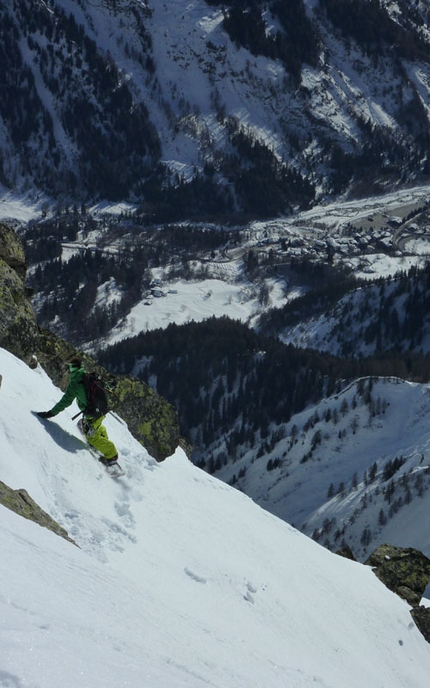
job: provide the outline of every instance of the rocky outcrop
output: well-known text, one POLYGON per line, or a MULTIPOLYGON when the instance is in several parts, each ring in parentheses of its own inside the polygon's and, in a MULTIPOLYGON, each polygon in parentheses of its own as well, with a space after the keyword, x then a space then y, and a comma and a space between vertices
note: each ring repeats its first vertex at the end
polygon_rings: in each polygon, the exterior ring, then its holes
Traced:
POLYGON ((421 552, 412 548, 403 548, 385 544, 377 548, 365 563, 371 566, 378 577, 388 588, 404 599, 412 606, 411 613, 415 623, 427 641, 430 642, 430 608, 419 605, 430 579, 430 560, 421 552))
POLYGON ((172 454, 172 450, 176 449, 179 443, 179 428, 177 410, 150 387, 130 376, 116 376, 110 375, 110 379, 113 387, 112 404, 114 410, 127 421, 129 429, 154 458, 160 461, 172 454))
MULTIPOLYGON (((32 366, 40 363, 57 386, 64 390, 68 380, 66 363, 73 356, 79 354, 74 347, 49 331, 38 328, 34 311, 31 306, 29 295, 24 282, 27 268, 22 243, 14 231, 0 222, 0 346, 6 349, 32 366)), ((97 371, 109 380, 114 392, 112 396, 112 407, 126 422, 130 431, 155 459, 161 461, 174 452, 180 441, 177 410, 152 389, 137 379, 130 376, 116 376, 108 373, 87 356, 83 355, 87 369, 97 371)))
POLYGON ((1 504, 23 517, 33 521, 41 526, 46 528, 70 542, 76 544, 69 536, 66 530, 63 528, 42 509, 37 504, 30 496, 25 489, 19 489, 15 490, 0 481, 0 504, 1 504))
POLYGON ((12 268, 17 273, 21 280, 25 279, 27 267, 23 245, 16 233, 6 225, 0 222, 0 260, 4 262, 12 268))
POLYGON ((12 351, 19 357, 25 358, 27 352, 33 349, 37 341, 37 327, 36 318, 29 300, 29 295, 24 283, 26 271, 26 264, 22 244, 16 234, 4 224, 0 223, 0 346, 12 351))
POLYGON ((412 548, 403 548, 385 544, 377 548, 373 554, 368 558, 365 564, 370 565, 379 579, 391 590, 407 601, 412 606, 419 605, 430 578, 430 560, 419 551, 412 548))

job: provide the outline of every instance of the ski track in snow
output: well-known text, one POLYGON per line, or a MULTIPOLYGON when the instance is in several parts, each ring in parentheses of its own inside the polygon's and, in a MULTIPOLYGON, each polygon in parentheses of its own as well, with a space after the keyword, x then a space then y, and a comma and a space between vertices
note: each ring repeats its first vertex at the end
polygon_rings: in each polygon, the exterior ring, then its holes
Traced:
POLYGON ((144 471, 153 471, 156 466, 155 462, 150 456, 148 460, 130 451, 124 450, 121 455, 122 464, 126 467, 126 476, 112 477, 104 467, 96 464, 97 458, 92 456, 94 464, 91 473, 96 472, 97 489, 101 491, 105 488, 107 482, 112 482, 111 490, 113 498, 112 509, 109 516, 104 515, 99 518, 91 517, 90 513, 77 510, 73 504, 73 499, 67 500, 65 487, 66 479, 61 476, 46 474, 46 480, 51 494, 61 494, 63 498, 54 505, 56 519, 69 533, 82 549, 94 555, 101 561, 108 561, 104 550, 109 549, 113 551, 122 552, 126 542, 137 543, 136 518, 133 512, 133 503, 144 501, 145 480, 144 471))

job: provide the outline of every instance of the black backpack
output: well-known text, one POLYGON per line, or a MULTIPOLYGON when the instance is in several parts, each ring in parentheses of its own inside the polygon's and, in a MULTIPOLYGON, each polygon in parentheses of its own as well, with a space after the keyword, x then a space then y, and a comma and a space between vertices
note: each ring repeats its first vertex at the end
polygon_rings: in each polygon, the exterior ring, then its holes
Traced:
POLYGON ((85 373, 82 380, 87 400, 87 405, 84 411, 84 414, 96 419, 107 414, 109 409, 108 397, 105 384, 100 376, 95 373, 85 373))

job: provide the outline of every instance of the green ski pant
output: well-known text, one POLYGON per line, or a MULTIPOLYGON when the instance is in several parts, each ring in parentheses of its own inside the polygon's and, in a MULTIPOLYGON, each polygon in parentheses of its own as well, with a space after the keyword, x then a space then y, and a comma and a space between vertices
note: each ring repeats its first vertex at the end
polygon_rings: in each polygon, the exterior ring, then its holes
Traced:
POLYGON ((89 444, 91 445, 108 459, 115 458, 118 454, 116 446, 108 437, 107 431, 103 423, 105 416, 95 419, 89 417, 85 417, 84 426, 85 435, 89 444))

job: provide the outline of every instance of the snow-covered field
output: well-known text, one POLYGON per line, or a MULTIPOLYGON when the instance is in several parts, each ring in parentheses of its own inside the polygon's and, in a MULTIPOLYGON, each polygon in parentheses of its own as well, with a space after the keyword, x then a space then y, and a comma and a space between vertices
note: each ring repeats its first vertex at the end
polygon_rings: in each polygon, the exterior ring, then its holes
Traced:
POLYGON ((0 349, 0 370, 4 378, 0 392, 0 479, 14 488, 23 488, 71 534, 79 548, 0 506, 0 577, 0 685, 9 688, 111 688, 143 686, 150 688, 196 688, 207 686, 222 688, 309 688, 312 684, 327 688, 382 688, 426 688, 430 669, 430 647, 413 624, 408 605, 380 583, 369 567, 337 557, 254 504, 249 498, 194 467, 180 450, 158 465, 131 436, 122 420, 110 415, 107 420, 108 432, 117 444, 127 476, 113 481, 91 455, 71 418, 73 407, 50 421, 42 421, 31 412, 51 407, 60 395, 41 368, 32 369, 0 349))
MULTIPOLYGON (((164 328, 173 323, 180 325, 193 321, 200 322, 213 316, 226 316, 244 322, 252 322, 253 317, 261 313, 263 309, 258 299, 258 292, 252 284, 232 283, 218 279, 207 279, 199 281, 179 281, 171 282, 159 289, 163 295, 155 298, 146 299, 131 309, 125 321, 115 328, 107 339, 107 343, 111 344, 133 334, 158 328, 164 328)), ((270 286, 270 304, 274 307, 280 307, 286 303, 282 281, 272 280, 270 286)))

